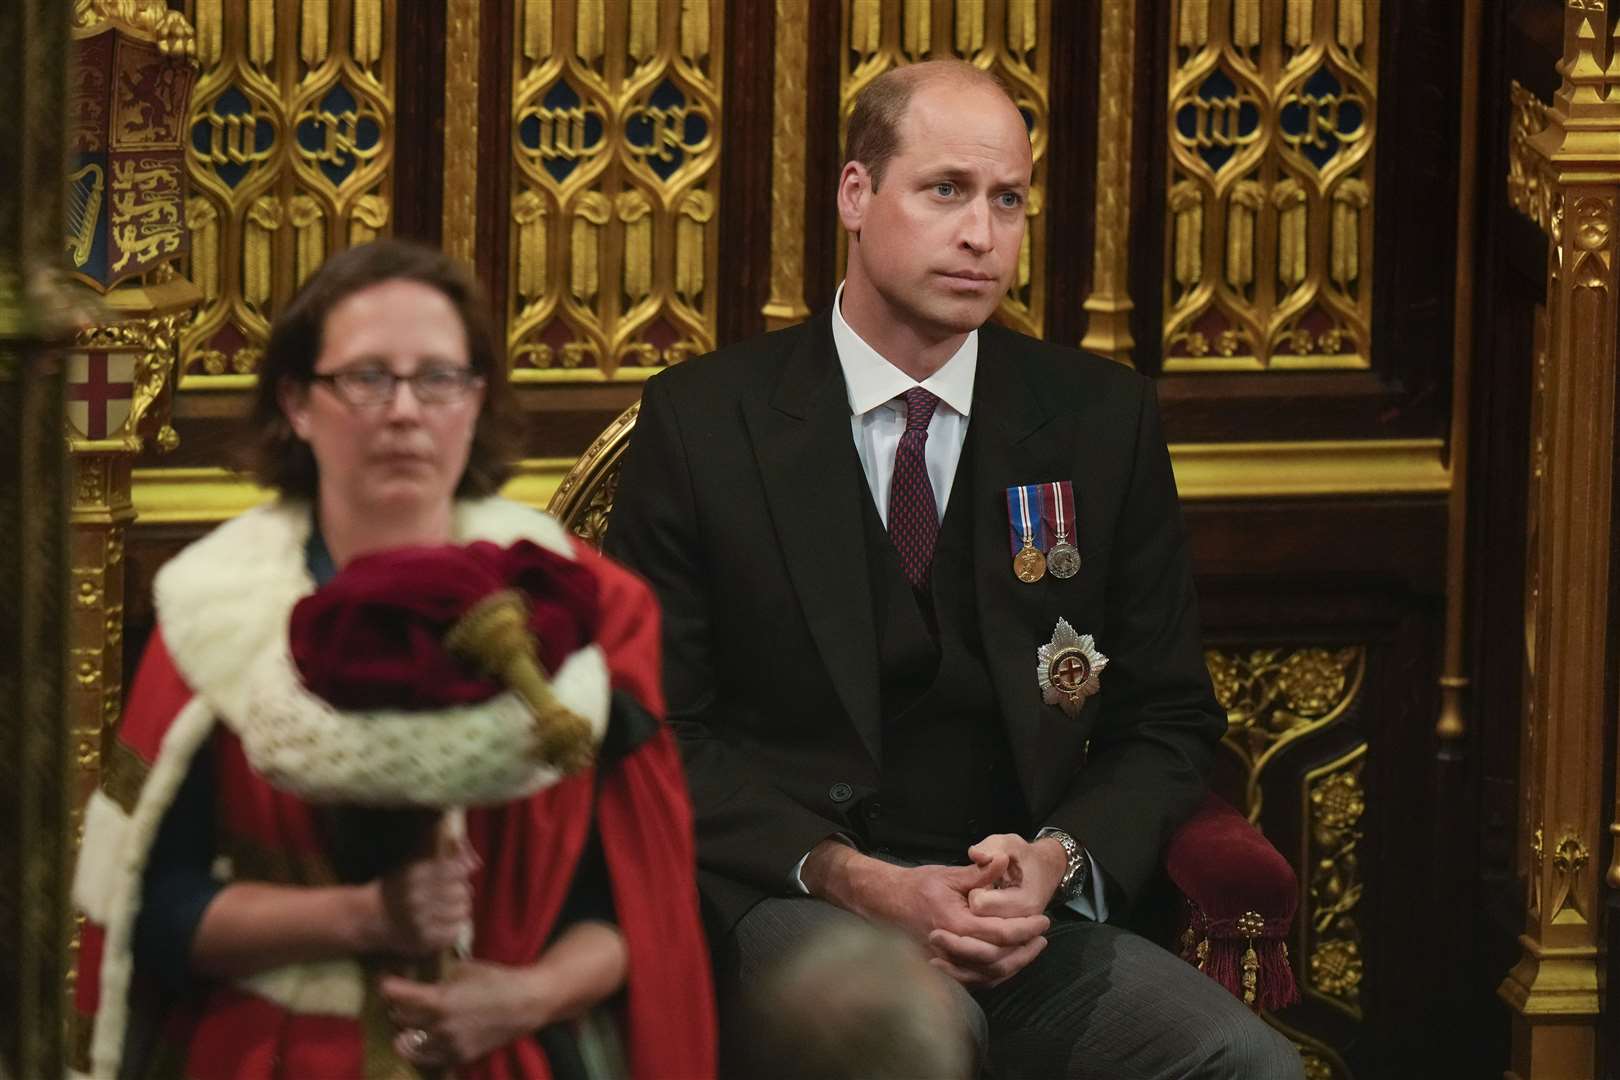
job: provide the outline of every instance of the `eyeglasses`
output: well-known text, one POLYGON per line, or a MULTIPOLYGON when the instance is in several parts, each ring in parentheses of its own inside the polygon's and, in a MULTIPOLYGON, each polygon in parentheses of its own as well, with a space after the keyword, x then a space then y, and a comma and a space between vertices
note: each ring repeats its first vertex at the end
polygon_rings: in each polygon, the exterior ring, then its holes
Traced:
POLYGON ((483 377, 466 367, 432 366, 424 368, 409 376, 400 376, 384 367, 361 366, 330 373, 318 373, 311 376, 312 380, 328 385, 346 403, 358 407, 374 407, 388 404, 394 399, 399 383, 410 383, 413 395, 419 403, 433 405, 459 403, 470 391, 483 384, 483 377))

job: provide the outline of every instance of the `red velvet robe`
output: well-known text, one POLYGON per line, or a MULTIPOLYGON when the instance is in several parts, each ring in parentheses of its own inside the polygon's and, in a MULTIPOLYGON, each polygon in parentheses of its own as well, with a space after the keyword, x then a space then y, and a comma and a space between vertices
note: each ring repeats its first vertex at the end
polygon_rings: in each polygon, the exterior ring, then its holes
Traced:
MULTIPOLYGON (((631 1075, 642 1080, 713 1077, 715 1069, 715 1021, 710 971, 698 913, 690 806, 677 753, 666 727, 607 769, 595 794, 597 818, 618 924, 628 946, 629 970, 621 1025, 631 1075)), ((164 1018, 152 1066, 196 1080, 249 1077, 351 1077, 398 1074, 400 1062, 387 1047, 392 1035, 374 986, 378 967, 368 964, 365 1004, 359 1017, 298 1013, 229 982, 207 984, 164 1018)), ((596 776, 594 769, 510 804, 467 811, 468 836, 484 863, 474 876, 476 958, 511 965, 532 963, 547 942, 587 836, 596 776)), ((250 766, 234 733, 217 723, 200 751, 215 754, 219 846, 235 863, 237 878, 320 885, 334 880, 310 805, 267 784, 250 766)), ((600 577, 603 622, 600 637, 614 688, 627 691, 661 719, 659 623, 652 595, 637 578, 578 544, 575 554, 600 577)), ((164 736, 192 696, 158 632, 146 652, 117 738, 142 776, 159 762, 164 736)), ((540 1045, 527 1037, 459 1070, 459 1076, 494 1079, 550 1076, 540 1045)), ((99 1006, 105 927, 85 923, 75 999, 86 1031, 99 1006)), ((130 1004, 152 992, 135 972, 130 1004)))

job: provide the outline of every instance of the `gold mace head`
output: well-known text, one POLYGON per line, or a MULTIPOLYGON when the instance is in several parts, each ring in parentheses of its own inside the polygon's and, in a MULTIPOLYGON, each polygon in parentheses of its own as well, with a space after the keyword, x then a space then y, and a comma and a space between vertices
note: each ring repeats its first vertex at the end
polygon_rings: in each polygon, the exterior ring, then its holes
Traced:
POLYGON ((567 775, 584 769, 594 761, 595 753, 590 723, 557 700, 528 629, 528 603, 520 591, 509 589, 486 596, 461 617, 445 636, 445 646, 455 655, 470 662, 520 696, 534 715, 537 740, 536 757, 567 775))

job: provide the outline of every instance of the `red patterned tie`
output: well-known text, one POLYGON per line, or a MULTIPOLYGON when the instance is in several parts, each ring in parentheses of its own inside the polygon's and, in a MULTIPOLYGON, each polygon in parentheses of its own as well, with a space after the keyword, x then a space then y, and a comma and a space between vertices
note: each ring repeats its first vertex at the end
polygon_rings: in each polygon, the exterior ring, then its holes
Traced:
POLYGON ((903 394, 906 410, 906 427, 897 446, 891 483, 887 526, 890 537, 898 553, 904 575, 914 588, 921 589, 927 583, 939 525, 937 504, 928 473, 925 452, 929 422, 939 402, 938 397, 918 386, 903 394))

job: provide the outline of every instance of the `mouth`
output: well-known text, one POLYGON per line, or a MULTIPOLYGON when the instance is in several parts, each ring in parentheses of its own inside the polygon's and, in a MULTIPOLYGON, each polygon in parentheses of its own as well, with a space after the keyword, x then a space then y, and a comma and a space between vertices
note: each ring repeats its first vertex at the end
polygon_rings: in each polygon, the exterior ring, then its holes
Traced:
POLYGON ((981 291, 992 287, 997 284, 996 278, 992 275, 976 270, 942 271, 940 275, 949 287, 966 290, 981 291))

